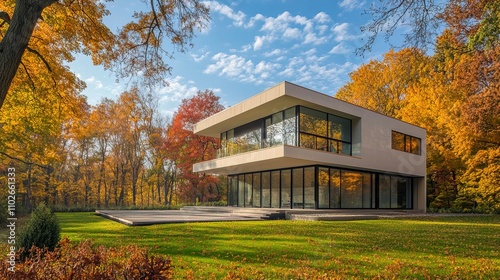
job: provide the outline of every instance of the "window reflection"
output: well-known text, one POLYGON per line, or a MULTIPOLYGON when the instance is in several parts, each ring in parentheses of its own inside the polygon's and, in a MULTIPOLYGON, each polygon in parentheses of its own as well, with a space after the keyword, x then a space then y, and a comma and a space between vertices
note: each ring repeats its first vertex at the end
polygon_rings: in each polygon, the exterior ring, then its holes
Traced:
MULTIPOLYGON (((221 145, 218 156, 223 157, 279 145, 284 145, 297 146, 348 155, 352 155, 351 140, 351 121, 347 119, 316 110, 301 106, 297 106, 273 114, 267 117, 224 132, 220 134, 221 145)), ((419 143, 408 142, 413 146, 418 147, 419 143)))
POLYGON ((243 207, 286 208, 301 209, 328 208, 332 209, 341 208, 355 208, 408 209, 412 208, 412 178, 385 174, 380 174, 320 166, 311 166, 269 171, 259 172, 228 176, 228 205, 243 207))
POLYGON ((392 132, 391 138, 392 144, 391 143, 393 149, 414 154, 419 155, 421 154, 421 139, 419 138, 404 134, 399 132, 393 131, 392 132))

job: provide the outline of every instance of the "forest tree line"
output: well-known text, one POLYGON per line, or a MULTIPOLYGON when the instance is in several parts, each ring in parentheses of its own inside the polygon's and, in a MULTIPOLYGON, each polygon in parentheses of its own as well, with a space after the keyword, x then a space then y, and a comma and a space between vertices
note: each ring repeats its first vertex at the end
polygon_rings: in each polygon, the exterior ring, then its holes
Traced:
MULTIPOLYGON (((178 1, 176 7, 169 6, 163 1, 147 1, 149 11, 140 14, 114 34, 102 21, 108 13, 106 2, 89 0, 67 1, 35 1, 39 8, 30 18, 33 29, 20 37, 10 27, 20 23, 12 15, 22 1, 9 0, 0 3, 0 67, 0 184, 7 187, 7 173, 10 167, 16 170, 17 197, 20 204, 29 208, 40 202, 63 207, 107 207, 150 206, 225 200, 225 179, 191 172, 193 163, 214 157, 218 146, 217 139, 194 136, 191 131, 194 123, 222 109, 219 98, 209 91, 200 92, 192 98, 184 100, 171 120, 161 114, 156 100, 150 89, 172 70, 167 63, 172 53, 163 48, 162 42, 166 41, 182 52, 190 46, 195 30, 205 27, 209 19, 208 9, 196 0, 178 1), (118 78, 132 79, 136 86, 123 93, 115 100, 106 99, 91 107, 81 93, 86 85, 64 65, 73 60, 75 52, 91 55, 94 63, 115 72, 118 78)), ((338 91, 336 97, 427 129, 428 207, 471 211, 500 212, 500 2, 488 0, 411 1, 387 0, 372 8, 373 22, 363 29, 375 36, 385 29, 390 36, 405 18, 412 32, 407 38, 410 47, 387 52, 382 59, 372 60, 350 74, 351 80, 338 91), (424 48, 433 37, 431 52, 424 48)), ((366 54, 374 37, 369 37, 368 44, 360 50, 366 54)))
MULTIPOLYGON (((226 187, 217 177, 191 172, 193 163, 214 157, 218 146, 218 139, 196 136, 192 132, 193 124, 202 119, 223 109, 218 97, 210 91, 199 92, 192 98, 184 100, 170 121, 159 110, 156 98, 142 93, 136 87, 121 94, 116 101, 105 99, 95 106, 89 106, 83 98, 69 108, 64 103, 55 108, 39 99, 29 99, 18 102, 8 99, 2 110, 1 151, 0 168, 4 179, 8 168, 16 168, 17 193, 20 204, 29 208, 41 202, 54 206, 72 208, 147 207, 219 201, 225 199, 226 187)), ((2 179, 2 185, 7 182, 2 179)))
POLYGON ((460 211, 500 212, 500 5, 499 1, 450 1, 446 9, 437 15, 444 23, 445 29, 436 37, 431 54, 419 48, 412 47, 386 53, 381 60, 373 60, 365 64, 350 74, 351 80, 338 91, 336 97, 392 117, 423 127, 427 130, 427 179, 428 207, 435 209, 449 209, 460 211))

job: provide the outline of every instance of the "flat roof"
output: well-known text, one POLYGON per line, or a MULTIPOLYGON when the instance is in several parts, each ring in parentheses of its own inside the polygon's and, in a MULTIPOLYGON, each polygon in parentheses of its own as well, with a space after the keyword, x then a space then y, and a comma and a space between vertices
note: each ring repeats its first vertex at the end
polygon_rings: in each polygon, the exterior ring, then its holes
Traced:
POLYGON ((375 114, 418 128, 422 128, 359 106, 313 90, 285 81, 211 116, 195 124, 194 129, 194 134, 218 138, 220 137, 220 133, 253 121, 273 114, 297 105, 301 105, 351 119, 355 119, 367 114, 375 114))

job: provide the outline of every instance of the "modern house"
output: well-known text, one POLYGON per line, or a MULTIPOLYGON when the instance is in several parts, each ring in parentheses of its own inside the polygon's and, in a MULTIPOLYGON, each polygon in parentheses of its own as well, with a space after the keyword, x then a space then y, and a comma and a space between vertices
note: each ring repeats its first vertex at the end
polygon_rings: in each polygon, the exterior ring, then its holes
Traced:
POLYGON ((220 138, 221 146, 216 159, 193 164, 194 172, 228 175, 228 206, 297 209, 409 209, 426 211, 426 133, 425 129, 383 115, 294 84, 283 82, 248 99, 197 123, 194 130, 195 134, 220 138))

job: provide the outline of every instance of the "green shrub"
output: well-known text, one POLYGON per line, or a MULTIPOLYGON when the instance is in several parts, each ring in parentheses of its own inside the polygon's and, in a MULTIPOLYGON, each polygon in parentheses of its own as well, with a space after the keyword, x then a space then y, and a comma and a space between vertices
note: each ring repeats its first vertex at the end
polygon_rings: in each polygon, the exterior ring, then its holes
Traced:
POLYGON ((107 248, 103 246, 93 246, 92 242, 87 240, 75 246, 66 238, 62 240, 54 251, 48 251, 47 248, 42 249, 34 247, 30 250, 31 254, 22 262, 16 264, 14 272, 8 270, 9 266, 8 262, 0 262, 0 279, 7 279, 26 280, 37 279, 41 280, 64 279, 84 279, 88 280, 127 279, 154 279, 158 280, 171 279, 173 274, 173 270, 170 259, 162 256, 151 256, 146 249, 140 248, 136 246, 126 246, 118 248, 107 248))
POLYGON ((40 248, 46 248, 51 251, 54 250, 60 239, 60 228, 58 220, 54 213, 44 204, 39 204, 32 214, 26 226, 21 230, 18 241, 19 248, 23 248, 20 258, 23 259, 29 254, 29 250, 34 246, 40 248))

